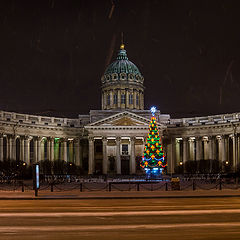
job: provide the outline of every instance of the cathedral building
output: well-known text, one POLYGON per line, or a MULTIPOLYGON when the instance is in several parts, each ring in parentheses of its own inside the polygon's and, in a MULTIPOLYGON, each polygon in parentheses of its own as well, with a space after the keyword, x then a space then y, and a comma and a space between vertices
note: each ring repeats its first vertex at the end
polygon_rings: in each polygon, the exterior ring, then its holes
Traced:
MULTIPOLYGON (((144 109, 144 78, 135 64, 128 60, 127 53, 122 44, 115 61, 109 65, 101 79, 101 110, 90 110, 89 115, 80 115, 75 119, 31 115, 12 112, 0 111, 0 161, 11 160, 20 160, 29 165, 45 160, 62 160, 73 163, 82 168, 86 174, 142 174, 140 163, 151 117, 150 111, 144 109)), ((237 171, 240 161, 240 113, 224 114, 189 118, 173 119, 167 114, 163 114, 157 111, 155 115, 158 123, 158 128, 163 140, 163 147, 168 164, 167 173, 174 173, 177 167, 185 164, 189 160, 193 161, 216 160, 223 166, 228 165, 232 171, 237 171)))

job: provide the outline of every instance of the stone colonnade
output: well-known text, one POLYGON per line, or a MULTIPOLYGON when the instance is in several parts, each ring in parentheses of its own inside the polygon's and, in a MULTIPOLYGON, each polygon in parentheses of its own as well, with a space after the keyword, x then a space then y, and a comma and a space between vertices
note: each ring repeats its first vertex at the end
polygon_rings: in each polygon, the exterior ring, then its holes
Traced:
POLYGON ((232 134, 228 135, 203 136, 191 137, 174 138, 171 142, 168 147, 168 163, 170 172, 174 172, 174 167, 178 165, 184 164, 187 160, 218 160, 223 163, 231 165, 233 171, 236 171, 239 163, 240 163, 240 136, 235 134, 236 135, 232 134))
MULTIPOLYGON (((130 149, 128 156, 130 157, 129 166, 130 174, 135 174, 136 172, 136 163, 135 144, 136 138, 134 137, 130 137, 130 145, 129 143, 130 149)), ((95 170, 94 146, 95 137, 89 137, 89 157, 88 174, 93 174, 95 170)), ((116 165, 116 172, 117 174, 121 174, 121 157, 123 154, 121 151, 121 137, 117 137, 115 138, 116 148, 116 157, 115 155, 116 162, 115 167, 116 165)), ((107 174, 109 169, 108 168, 108 162, 107 147, 107 143, 108 139, 106 137, 102 137, 102 144, 103 150, 102 148, 103 157, 102 172, 103 174, 107 174)))
POLYGON ((139 89, 131 88, 117 88, 113 89, 112 88, 102 91, 102 109, 126 108, 129 109, 144 109, 144 95, 143 90, 139 89))
POLYGON ((29 136, 19 136, 0 134, 0 161, 7 160, 20 160, 26 162, 26 164, 32 164, 38 162, 42 160, 48 160, 52 161, 57 160, 63 160, 67 162, 72 162, 79 166, 83 165, 82 164, 82 148, 79 138, 57 138, 51 137, 29 136))

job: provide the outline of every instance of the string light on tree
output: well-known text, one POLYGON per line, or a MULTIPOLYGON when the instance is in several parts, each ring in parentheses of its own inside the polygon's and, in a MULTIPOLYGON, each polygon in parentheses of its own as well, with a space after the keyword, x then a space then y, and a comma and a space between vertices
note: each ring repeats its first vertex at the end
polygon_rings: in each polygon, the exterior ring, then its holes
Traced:
POLYGON ((156 176, 161 174, 163 169, 167 166, 162 146, 162 143, 157 126, 155 114, 157 110, 156 107, 151 107, 150 111, 151 111, 152 115, 151 120, 149 127, 149 131, 145 146, 143 155, 142 160, 140 165, 145 170, 147 175, 151 177, 156 176))

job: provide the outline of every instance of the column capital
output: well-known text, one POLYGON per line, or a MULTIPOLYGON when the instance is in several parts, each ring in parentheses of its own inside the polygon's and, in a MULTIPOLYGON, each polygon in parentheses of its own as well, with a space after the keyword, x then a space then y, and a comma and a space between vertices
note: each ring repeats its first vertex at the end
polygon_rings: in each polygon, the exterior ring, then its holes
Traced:
POLYGON ((23 138, 24 140, 28 140, 28 141, 32 139, 32 137, 28 135, 24 135, 23 138))
POLYGON ((74 143, 79 143, 80 142, 80 138, 79 137, 75 137, 77 138, 74 138, 73 142, 74 140, 74 143))
POLYGON ((132 137, 130 138, 131 142, 135 142, 136 141, 136 137, 132 137))
POLYGON ((89 136, 88 138, 89 142, 93 142, 94 141, 94 137, 93 136, 89 136))
POLYGON ((55 138, 51 136, 50 135, 47 139, 50 141, 54 141, 55 138))
POLYGON ((107 142, 107 137, 103 136, 105 137, 102 137, 102 141, 105 142, 107 142))
POLYGON ((184 137, 182 138, 183 142, 187 142, 189 139, 189 137, 184 137))
POLYGON ((121 137, 117 136, 119 137, 116 137, 116 142, 120 142, 121 141, 121 137))
POLYGON ((215 136, 211 136, 213 135, 209 136, 208 135, 208 139, 209 141, 214 140, 215 136))
POLYGON ((195 139, 197 141, 202 141, 203 137, 201 136, 196 136, 195 139))

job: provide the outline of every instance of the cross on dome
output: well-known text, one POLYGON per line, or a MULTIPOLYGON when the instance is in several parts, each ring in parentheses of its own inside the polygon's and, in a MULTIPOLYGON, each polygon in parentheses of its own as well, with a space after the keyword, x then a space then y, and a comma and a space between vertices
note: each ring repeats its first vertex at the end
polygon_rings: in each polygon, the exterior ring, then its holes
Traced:
POLYGON ((153 108, 152 106, 150 110, 153 116, 155 115, 155 113, 157 110, 155 106, 153 106, 153 108))

